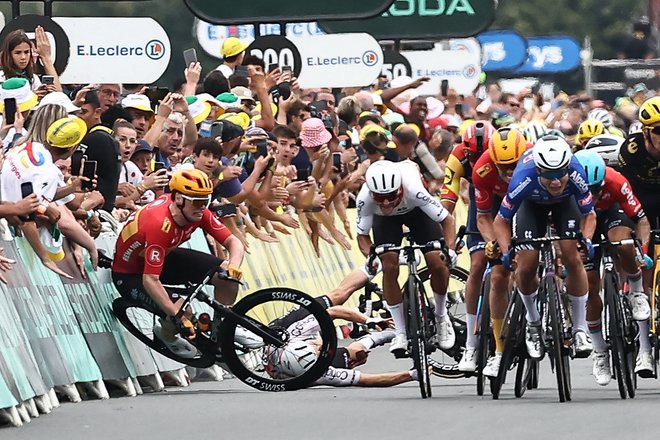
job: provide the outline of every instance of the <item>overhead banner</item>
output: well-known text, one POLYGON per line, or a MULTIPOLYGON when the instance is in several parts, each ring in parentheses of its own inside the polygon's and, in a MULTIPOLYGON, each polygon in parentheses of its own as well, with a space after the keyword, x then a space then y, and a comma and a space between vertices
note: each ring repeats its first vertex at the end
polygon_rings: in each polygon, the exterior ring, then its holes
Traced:
POLYGON ((187 7, 199 18, 209 23, 222 24, 268 23, 277 22, 303 22, 321 19, 330 20, 336 20, 373 17, 384 12, 392 4, 393 0, 362 0, 358 1, 344 0, 327 1, 289 0, 278 2, 270 0, 255 0, 239 2, 224 0, 184 0, 187 7))
POLYGON ((526 61, 528 44, 526 39, 518 33, 514 31, 490 31, 479 34, 476 38, 479 42, 483 51, 482 62, 482 71, 489 72, 507 70, 513 70, 519 67, 526 61))
POLYGON ((284 37, 270 36, 257 38, 246 51, 249 55, 254 55, 264 59, 265 64, 277 63, 281 66, 290 66, 298 78, 299 85, 303 88, 365 86, 372 84, 381 72, 383 64, 383 52, 377 41, 369 35, 364 33, 344 34, 301 37, 288 39, 284 37), (288 42, 292 43, 291 47, 288 42))
MULTIPOLYGON (((204 51, 211 56, 217 58, 221 59, 221 47, 224 41, 230 37, 235 37, 248 44, 255 40, 255 26, 251 25, 233 25, 229 26, 217 25, 205 22, 201 20, 196 20, 194 27, 197 40, 204 51)), ((306 22, 302 23, 290 23, 286 24, 286 37, 300 37, 320 35, 326 34, 320 28, 316 22, 306 22)), ((279 24, 261 24, 259 27, 259 35, 263 36, 274 35, 281 35, 281 28, 279 24)))
POLYGON ((396 0, 387 11, 379 16, 367 19, 340 21, 323 21, 319 23, 322 29, 329 33, 356 32, 367 32, 379 40, 398 39, 467 37, 473 36, 486 29, 494 21, 497 4, 497 0, 396 0))
POLYGON ((412 70, 412 79, 428 76, 430 80, 417 89, 420 95, 438 96, 442 80, 447 78, 450 88, 456 89, 459 94, 467 95, 472 94, 479 84, 479 79, 481 72, 481 50, 475 50, 470 38, 466 41, 456 40, 452 43, 456 47, 465 47, 461 50, 444 50, 442 44, 437 44, 432 51, 405 51, 401 53, 410 63, 412 70))
POLYGON ((559 36, 557 37, 531 37, 527 39, 528 43, 527 58, 524 64, 513 72, 519 74, 544 74, 566 72, 576 69, 580 64, 580 44, 574 39, 567 36, 559 36))
POLYGON ((33 30, 37 25, 43 25, 51 44, 51 50, 55 57, 54 62, 63 84, 115 83, 140 83, 149 84, 158 80, 167 68, 171 54, 170 42, 166 32, 155 19, 144 17, 56 17, 52 19, 35 15, 26 15, 10 22, 0 33, 0 39, 4 39, 7 33, 15 29, 33 30))

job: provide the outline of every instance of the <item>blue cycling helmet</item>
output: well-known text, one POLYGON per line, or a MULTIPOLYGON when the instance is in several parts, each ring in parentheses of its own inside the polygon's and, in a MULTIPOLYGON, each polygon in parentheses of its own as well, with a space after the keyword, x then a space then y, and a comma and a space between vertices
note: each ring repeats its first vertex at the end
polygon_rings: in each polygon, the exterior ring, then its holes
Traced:
POLYGON ((605 162, 599 154, 591 150, 580 150, 573 155, 577 159, 584 169, 586 173, 589 186, 601 186, 605 177, 606 167, 605 162))

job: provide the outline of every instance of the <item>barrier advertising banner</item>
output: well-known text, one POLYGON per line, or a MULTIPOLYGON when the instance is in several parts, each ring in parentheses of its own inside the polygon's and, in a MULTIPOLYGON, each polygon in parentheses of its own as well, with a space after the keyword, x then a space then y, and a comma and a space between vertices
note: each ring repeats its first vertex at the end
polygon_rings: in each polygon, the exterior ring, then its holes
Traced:
POLYGON ((527 58, 524 64, 513 72, 518 74, 541 74, 567 72, 576 69, 580 64, 580 44, 573 38, 566 36, 559 36, 557 37, 531 37, 527 39, 528 43, 527 58))
POLYGON ((482 70, 486 72, 509 70, 513 70, 521 66, 527 60, 527 40, 515 31, 489 31, 477 35, 476 38, 481 45, 483 53, 482 60, 482 70))

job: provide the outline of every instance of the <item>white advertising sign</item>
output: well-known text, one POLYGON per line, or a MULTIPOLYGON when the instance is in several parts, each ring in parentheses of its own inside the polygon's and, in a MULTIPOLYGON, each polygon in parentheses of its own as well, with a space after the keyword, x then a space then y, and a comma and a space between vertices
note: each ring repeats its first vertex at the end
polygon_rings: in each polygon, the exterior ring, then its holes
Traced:
POLYGON ((70 42, 70 56, 66 69, 60 76, 61 82, 67 84, 106 83, 140 83, 149 84, 157 81, 167 68, 171 54, 170 42, 166 32, 155 19, 144 17, 134 17, 100 18, 57 17, 52 19, 63 28, 70 42))
POLYGON ((302 88, 335 87, 367 86, 373 83, 381 72, 383 63, 383 53, 379 44, 371 35, 364 33, 350 33, 290 38, 299 51, 301 59, 301 70, 298 82, 302 88))
MULTIPOLYGON (((416 90, 422 95, 428 95, 437 96, 440 91, 440 86, 443 79, 448 79, 449 87, 456 89, 459 94, 470 95, 478 85, 481 72, 481 50, 467 41, 462 50, 443 50, 442 45, 436 45, 432 51, 407 51, 401 52, 408 60, 411 66, 413 79, 426 76, 432 78, 416 90)), ((453 47, 461 47, 461 45, 454 43, 453 47)))
MULTIPOLYGON (((221 47, 226 38, 231 37, 236 37, 249 44, 255 39, 255 29, 253 25, 244 25, 226 26, 210 24, 201 20, 196 20, 195 25, 195 34, 200 45, 206 53, 213 57, 220 59, 221 47)), ((310 23, 290 23, 286 24, 286 37, 300 37, 322 35, 326 34, 320 28, 316 22, 310 23)), ((261 24, 259 29, 262 36, 269 35, 280 35, 280 24, 261 24)))

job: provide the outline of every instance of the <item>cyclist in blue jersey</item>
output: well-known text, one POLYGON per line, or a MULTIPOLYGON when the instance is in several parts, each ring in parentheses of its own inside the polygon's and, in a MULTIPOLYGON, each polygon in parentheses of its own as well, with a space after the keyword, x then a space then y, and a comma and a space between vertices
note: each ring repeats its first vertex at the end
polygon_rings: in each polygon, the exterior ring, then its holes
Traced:
MULTIPOLYGON (((591 239, 595 231, 596 223, 593 200, 587 184, 587 177, 578 160, 573 157, 570 147, 564 139, 550 134, 537 141, 534 147, 523 155, 514 173, 494 224, 499 246, 503 255, 502 260, 504 267, 510 270, 512 264, 510 250, 512 229, 515 236, 521 239, 544 237, 549 214, 559 236, 571 238, 582 232, 584 251, 589 258, 593 258, 594 250, 591 239)), ((588 357, 593 349, 587 331, 586 310, 588 281, 576 240, 559 240, 562 263, 567 269, 566 290, 569 296, 573 318, 573 339, 576 357, 588 357)), ((515 273, 518 290, 525 305, 527 322, 526 343, 530 356, 535 359, 541 359, 545 353, 541 325, 541 319, 536 303, 539 281, 537 275, 539 256, 538 247, 517 251, 515 273)))

